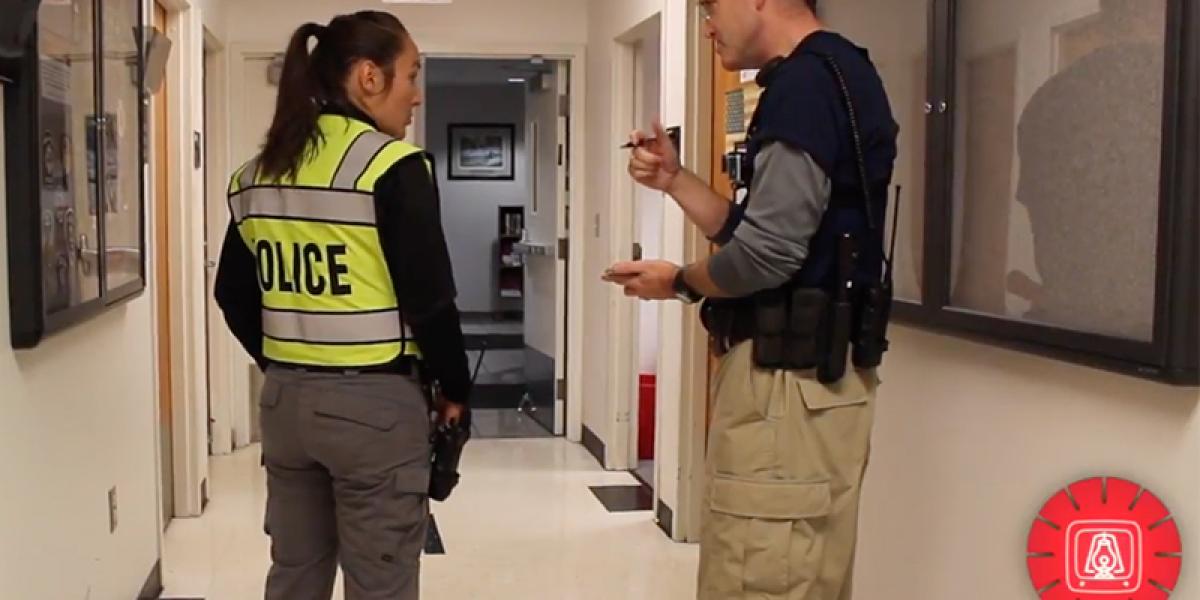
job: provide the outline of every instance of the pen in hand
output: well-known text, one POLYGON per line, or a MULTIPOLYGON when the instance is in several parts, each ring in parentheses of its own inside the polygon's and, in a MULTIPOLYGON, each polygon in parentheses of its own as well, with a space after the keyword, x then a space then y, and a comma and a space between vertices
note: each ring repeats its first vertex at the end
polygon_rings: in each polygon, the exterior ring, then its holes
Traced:
POLYGON ((637 143, 632 142, 628 142, 618 148, 623 149, 629 149, 646 145, 657 141, 657 137, 653 138, 640 139, 637 143))

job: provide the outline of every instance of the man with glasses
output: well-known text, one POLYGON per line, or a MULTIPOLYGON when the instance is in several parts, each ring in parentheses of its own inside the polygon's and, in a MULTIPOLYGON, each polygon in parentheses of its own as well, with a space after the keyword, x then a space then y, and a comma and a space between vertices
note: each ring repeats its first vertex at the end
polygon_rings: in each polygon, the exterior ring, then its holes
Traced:
POLYGON ((764 89, 748 132, 745 152, 726 159, 749 192, 738 204, 711 190, 706 182, 682 168, 674 146, 658 122, 653 137, 634 131, 629 172, 638 183, 667 193, 720 249, 712 256, 684 268, 661 260, 614 264, 604 278, 625 287, 626 294, 649 300, 705 301, 703 319, 721 354, 708 451, 708 490, 702 530, 699 599, 849 600, 860 490, 868 456, 877 380, 875 369, 886 346, 885 331, 891 296, 890 267, 885 273, 884 226, 898 132, 882 82, 866 51, 823 27, 815 13, 817 0, 700 0, 706 31, 727 70, 760 69, 756 80, 764 89))

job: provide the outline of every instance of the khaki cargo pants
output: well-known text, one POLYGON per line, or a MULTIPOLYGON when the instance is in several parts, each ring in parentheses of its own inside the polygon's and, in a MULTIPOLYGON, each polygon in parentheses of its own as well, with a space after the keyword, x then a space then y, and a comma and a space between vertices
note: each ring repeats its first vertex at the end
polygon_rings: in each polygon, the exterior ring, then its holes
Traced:
POLYGON ((268 370, 261 399, 263 461, 269 478, 265 526, 271 538, 272 565, 266 582, 266 600, 328 600, 332 595, 338 563, 343 569, 346 600, 416 600, 419 596, 419 563, 424 546, 428 517, 430 428, 427 405, 420 386, 405 376, 380 374, 334 374, 297 371, 273 367, 268 370))
POLYGON ((706 600, 849 600, 854 556, 860 488, 868 457, 877 382, 875 371, 857 371, 850 366, 844 379, 831 387, 818 383, 813 372, 766 371, 753 368, 751 343, 747 341, 724 356, 714 382, 715 396, 707 459, 708 485, 702 532, 698 598, 706 600))

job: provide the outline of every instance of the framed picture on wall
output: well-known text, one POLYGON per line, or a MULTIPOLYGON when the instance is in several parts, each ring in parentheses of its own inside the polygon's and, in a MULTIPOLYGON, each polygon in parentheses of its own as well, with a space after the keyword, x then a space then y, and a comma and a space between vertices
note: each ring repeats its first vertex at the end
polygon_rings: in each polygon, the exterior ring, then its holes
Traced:
POLYGON ((514 180, 515 151, 514 142, 515 126, 511 124, 449 124, 448 129, 448 180, 514 180))

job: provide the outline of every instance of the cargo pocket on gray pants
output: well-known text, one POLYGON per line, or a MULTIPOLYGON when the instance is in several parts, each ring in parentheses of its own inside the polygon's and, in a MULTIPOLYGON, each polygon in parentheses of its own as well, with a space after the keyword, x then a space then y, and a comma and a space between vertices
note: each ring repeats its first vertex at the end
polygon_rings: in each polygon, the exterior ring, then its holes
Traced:
MULTIPOLYGON (((262 442, 260 446, 260 467, 266 468, 266 459, 268 446, 274 442, 274 436, 268 432, 268 428, 274 429, 270 424, 276 419, 275 411, 282 398, 284 386, 268 369, 259 396, 259 427, 263 433, 262 442)), ((271 536, 270 524, 272 515, 269 501, 264 512, 263 530, 266 535, 271 536)))

